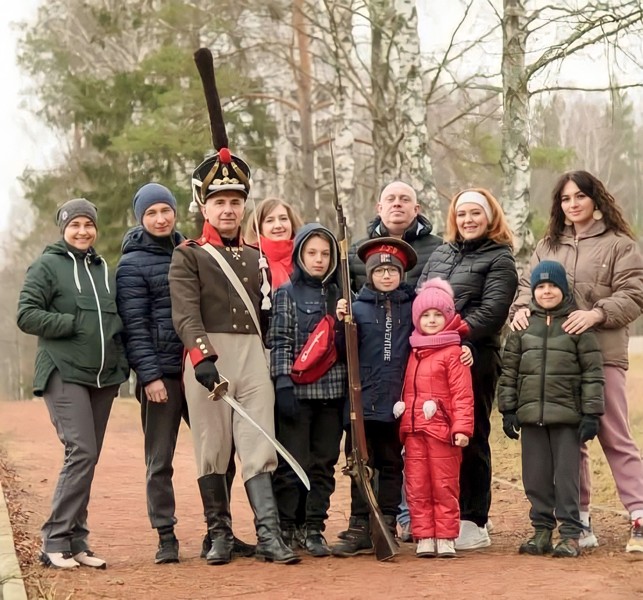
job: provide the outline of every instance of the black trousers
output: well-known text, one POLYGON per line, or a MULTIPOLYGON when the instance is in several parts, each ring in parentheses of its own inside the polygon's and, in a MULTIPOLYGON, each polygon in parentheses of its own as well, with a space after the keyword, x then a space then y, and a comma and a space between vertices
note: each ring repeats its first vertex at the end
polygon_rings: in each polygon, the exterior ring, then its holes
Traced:
POLYGON ((311 490, 308 492, 290 466, 280 457, 278 466, 273 475, 273 488, 277 502, 282 528, 306 525, 307 529, 315 529, 324 530, 330 504, 330 498, 335 488, 335 466, 339 458, 342 429, 342 417, 343 399, 326 400, 300 400, 300 415, 295 419, 288 419, 281 416, 277 416, 277 438, 291 453, 309 476, 311 490))
POLYGON ((558 519, 560 537, 565 538, 578 538, 583 528, 579 517, 580 503, 579 491, 580 481, 580 445, 578 437, 578 426, 564 425, 541 426, 525 425, 521 429, 522 465, 523 483, 527 497, 531 504, 530 517, 533 527, 554 530, 558 519))
MULTIPOLYGON (((395 422, 386 422, 365 420, 365 428, 367 447, 369 458, 368 462, 369 466, 378 472, 376 495, 379 506, 384 515, 397 516, 399 509, 403 478, 403 470, 402 445, 399 438, 399 424, 395 422)), ((351 516, 363 518, 368 518, 369 514, 368 504, 362 495, 355 481, 351 479, 351 516)), ((347 432, 345 450, 347 457, 351 455, 352 443, 350 427, 347 432)))
POLYGON ((499 352, 495 348, 481 347, 476 350, 475 362, 472 368, 472 375, 474 395, 474 432, 467 447, 463 448, 460 476, 460 505, 461 519, 475 522, 480 528, 487 523, 491 500, 491 451, 489 442, 490 428, 490 416, 494 400, 496 385, 500 374, 501 364, 499 352))
POLYGON ((175 499, 172 481, 173 473, 173 460, 180 424, 182 417, 189 426, 188 412, 180 378, 163 377, 163 381, 168 393, 168 401, 164 403, 148 402, 143 386, 136 384, 136 397, 141 406, 141 418, 144 435, 144 447, 146 467, 146 492, 148 515, 153 528, 173 526, 176 522, 175 513, 175 499))

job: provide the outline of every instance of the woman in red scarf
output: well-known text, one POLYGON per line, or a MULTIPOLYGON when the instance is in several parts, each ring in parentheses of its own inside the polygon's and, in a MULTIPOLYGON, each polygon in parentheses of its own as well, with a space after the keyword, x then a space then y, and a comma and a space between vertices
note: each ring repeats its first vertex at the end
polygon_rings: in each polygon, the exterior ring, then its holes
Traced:
POLYGON ((251 216, 247 224, 244 240, 251 245, 259 246, 257 239, 257 226, 259 231, 261 250, 266 256, 271 274, 273 291, 284 283, 288 281, 293 269, 292 259, 293 241, 296 232, 303 223, 301 218, 287 202, 275 197, 268 197, 261 202, 256 210, 256 218, 251 216))

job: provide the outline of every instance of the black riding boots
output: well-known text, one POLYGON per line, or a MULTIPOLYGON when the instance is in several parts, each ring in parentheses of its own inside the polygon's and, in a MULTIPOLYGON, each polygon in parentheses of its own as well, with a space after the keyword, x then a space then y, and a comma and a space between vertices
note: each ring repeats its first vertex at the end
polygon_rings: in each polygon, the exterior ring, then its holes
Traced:
POLYGON ((204 509, 210 541, 210 548, 205 557, 208 564, 213 565, 228 564, 232 559, 234 540, 232 530, 228 487, 225 475, 211 474, 199 478, 198 482, 204 509))
POLYGON ((256 558, 265 561, 286 564, 298 563, 301 559, 294 551, 285 544, 282 538, 276 502, 272 487, 271 473, 261 473, 244 482, 248 499, 255 516, 255 525, 258 542, 255 553, 256 558))

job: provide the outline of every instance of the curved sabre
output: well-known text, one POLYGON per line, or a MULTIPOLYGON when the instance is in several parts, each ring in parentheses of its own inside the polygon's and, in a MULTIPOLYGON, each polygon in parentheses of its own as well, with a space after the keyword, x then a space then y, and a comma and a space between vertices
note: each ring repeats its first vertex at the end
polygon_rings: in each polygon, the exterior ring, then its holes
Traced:
POLYGON ((310 482, 304 470, 301 466, 288 450, 277 440, 272 436, 248 414, 246 410, 233 398, 228 393, 229 381, 220 375, 220 383, 216 385, 209 398, 215 401, 220 400, 224 401, 243 418, 253 425, 257 430, 261 432, 264 436, 291 467, 296 474, 300 479, 308 491, 310 491, 310 482))

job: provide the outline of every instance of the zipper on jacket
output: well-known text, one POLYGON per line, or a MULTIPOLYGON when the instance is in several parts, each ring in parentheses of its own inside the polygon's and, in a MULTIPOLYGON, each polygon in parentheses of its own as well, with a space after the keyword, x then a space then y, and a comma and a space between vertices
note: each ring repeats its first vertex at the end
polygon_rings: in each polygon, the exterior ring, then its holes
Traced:
POLYGON ((551 322, 551 314, 546 314, 546 327, 543 346, 543 353, 541 375, 540 405, 540 417, 538 425, 543 426, 544 416, 544 407, 545 401, 544 397, 545 381, 546 362, 548 342, 549 329, 551 322))
POLYGON ((414 372, 413 377, 413 400, 411 410, 411 432, 415 434, 415 405, 417 397, 417 386, 416 381, 417 373, 419 366, 420 362, 416 354, 415 359, 416 357, 416 363, 414 372))
POLYGON ((96 379, 98 388, 101 388, 100 379, 104 366, 105 358, 105 338, 103 328, 102 311, 96 287, 88 265, 88 261, 84 258, 83 262, 91 284, 94 294, 98 310, 98 315, 101 343, 101 364, 96 379))

